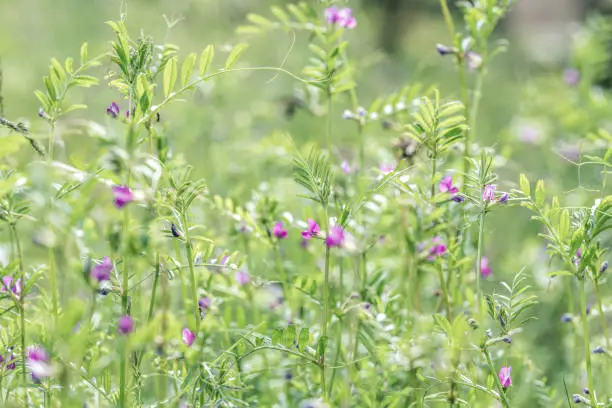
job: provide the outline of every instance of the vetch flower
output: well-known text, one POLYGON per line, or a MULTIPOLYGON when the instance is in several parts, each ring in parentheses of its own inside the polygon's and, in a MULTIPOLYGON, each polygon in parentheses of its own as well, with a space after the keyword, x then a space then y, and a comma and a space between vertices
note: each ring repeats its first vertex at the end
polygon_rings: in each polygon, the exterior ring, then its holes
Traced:
POLYGON ((441 44, 437 44, 436 47, 436 49, 439 54, 439 55, 443 56, 456 53, 454 49, 447 46, 441 44))
POLYGON ((481 66, 483 62, 483 57, 478 54, 472 51, 468 51, 465 55, 465 59, 467 63, 468 67, 470 71, 473 71, 477 69, 481 66))
POLYGON ((349 161, 344 160, 341 165, 341 169, 343 172, 343 173, 348 175, 349 174, 353 171, 352 170, 348 162, 349 161))
POLYGON ((110 116, 115 119, 117 118, 120 112, 120 108, 119 107, 115 102, 112 102, 108 108, 106 109, 106 113, 110 116))
POLYGON ((445 193, 449 192, 447 193, 455 194, 459 191, 457 187, 452 185, 452 176, 448 175, 450 176, 445 176, 441 181, 439 185, 439 188, 440 192, 445 193))
POLYGON ((498 378, 503 388, 507 388, 511 386, 512 386, 511 372, 512 368, 511 366, 505 367, 507 366, 503 366, 500 370, 498 376, 498 378))
POLYGON ((605 354, 605 351, 602 346, 599 346, 592 350, 593 354, 605 354))
POLYGON ((105 256, 102 261, 101 264, 94 266, 90 274, 91 277, 99 282, 106 281, 110 280, 110 274, 113 269, 113 265, 112 262, 108 256, 105 256))
POLYGON ((21 278, 14 282, 16 283, 11 287, 11 284, 13 280, 13 276, 5 276, 2 278, 2 282, 3 282, 0 286, 0 292, 6 292, 6 288, 9 288, 11 292, 15 294, 17 297, 21 296, 22 288, 22 280, 21 278))
POLYGON ((179 230, 177 226, 173 223, 171 225, 171 233, 173 237, 178 238, 182 236, 182 234, 179 230))
POLYGON ((488 262, 488 258, 484 255, 481 259, 480 264, 481 275, 485 278, 489 276, 492 272, 492 270, 489 266, 488 262))
POLYGON ((35 381, 39 380, 42 378, 49 377, 53 372, 53 368, 49 362, 49 356, 47 352, 44 348, 40 347, 32 347, 27 349, 27 364, 30 369, 32 377, 35 381))
POLYGON ((357 110, 357 115, 362 118, 365 118, 368 114, 367 110, 363 107, 358 107, 357 110))
POLYGON ((345 110, 342 115, 342 119, 346 120, 351 119, 353 119, 355 115, 354 114, 353 112, 349 110, 345 110))
POLYGON ((580 73, 579 71, 575 69, 570 68, 565 70, 564 69, 563 76, 564 82, 569 86, 575 86, 579 84, 581 77, 580 73))
POLYGON ((564 323, 570 323, 572 320, 572 316, 570 314, 566 313, 561 316, 561 321, 564 323))
POLYGON ((281 222, 276 222, 273 228, 273 234, 276 238, 280 239, 284 239, 286 238, 288 234, 287 230, 283 228, 283 223, 281 222))
POLYGON ((132 318, 128 315, 125 315, 119 319, 118 326, 118 330, 122 335, 126 335, 130 333, 134 330, 134 322, 132 318))
POLYGON ((356 19, 352 15, 352 10, 349 8, 345 8, 339 9, 333 6, 325 9, 325 16, 327 20, 329 25, 337 25, 341 27, 348 28, 352 28, 356 27, 357 23, 356 19))
POLYGON ((461 203, 465 201, 465 197, 459 194, 452 196, 451 200, 458 203, 461 203))
POLYGON ((498 199, 498 203, 502 203, 502 204, 507 202, 509 198, 509 193, 505 192, 507 193, 503 193, 501 197, 498 199))
POLYGON ((495 197, 496 185, 492 184, 494 185, 486 185, 484 188, 483 195, 482 197, 483 201, 487 201, 491 202, 495 200, 495 197))
POLYGON ((117 208, 121 209, 128 204, 134 200, 134 195, 130 188, 126 186, 114 186, 112 189, 114 196, 114 204, 117 208))
POLYGON ((584 398, 578 394, 573 394, 573 401, 575 404, 579 404, 583 402, 584 400, 584 398))
POLYGON ((430 261, 432 261, 437 257, 441 256, 445 254, 447 250, 447 246, 443 243, 441 238, 437 236, 435 236, 432 240, 432 241, 434 245, 430 248, 429 252, 429 256, 426 258, 430 261))
POLYGON ((17 367, 16 366, 15 362, 10 362, 15 360, 15 358, 14 354, 11 354, 7 360, 7 366, 7 370, 13 370, 17 367))
POLYGON ((316 221, 312 219, 308 219, 307 221, 308 225, 307 229, 301 232, 302 237, 306 240, 308 240, 320 234, 320 228, 316 221))
POLYGON ((394 171, 395 170, 395 166, 391 164, 385 163, 384 163, 379 166, 380 171, 385 175, 390 173, 394 171))
POLYGON ((331 227, 329 232, 326 238, 326 244, 328 248, 335 247, 340 247, 344 244, 345 236, 344 230, 341 226, 335 225, 331 227))
POLYGON ((247 272, 243 271, 237 271, 235 274, 235 279, 238 284, 242 286, 244 286, 250 283, 251 279, 250 275, 247 272))
POLYGON ((203 297, 199 299, 198 304, 200 309, 204 310, 208 309, 211 305, 211 299, 207 297, 203 297))
POLYGON ((190 348, 195 340, 195 334, 187 328, 182 329, 182 339, 185 344, 190 348))
POLYGON ((604 273, 608 268, 609 263, 608 262, 607 260, 603 262, 600 268, 600 274, 604 273))

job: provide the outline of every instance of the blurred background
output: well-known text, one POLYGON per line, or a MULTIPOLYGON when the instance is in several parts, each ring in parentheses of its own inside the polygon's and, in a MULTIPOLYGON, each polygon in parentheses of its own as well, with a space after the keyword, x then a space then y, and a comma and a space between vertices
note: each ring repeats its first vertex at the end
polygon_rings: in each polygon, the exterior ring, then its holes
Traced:
MULTIPOLYGON (((561 196, 565 206, 592 204, 591 190, 602 184, 599 168, 579 168, 572 163, 589 150, 588 135, 600 128, 610 128, 610 104, 612 32, 612 0, 522 0, 500 26, 495 38, 509 40, 509 48, 492 62, 484 84, 476 142, 497 148, 501 190, 510 189, 522 171, 532 179, 545 178, 548 191, 561 196)), ((285 134, 289 134, 298 146, 322 140, 326 121, 294 105, 298 83, 287 76, 253 72, 228 75, 207 84, 184 103, 171 106, 162 117, 176 153, 184 156, 208 182, 211 193, 247 200, 254 190, 265 190, 280 200, 283 208, 290 208, 299 190, 292 181, 285 134)), ((32 91, 41 87, 51 58, 77 57, 82 42, 89 42, 91 56, 106 52, 114 33, 104 22, 120 18, 121 0, 24 0, 16 1, 2 0, 0 7, 0 54, 3 77, 1 94, 4 99, 4 117, 29 122, 35 137, 45 138, 46 126, 37 116, 38 102, 32 91)), ((356 0, 348 2, 358 21, 358 28, 345 34, 350 43, 348 53, 357 68, 355 72, 359 104, 367 107, 378 96, 390 94, 407 84, 422 84, 423 88, 438 87, 443 98, 459 98, 458 75, 451 58, 441 58, 436 51, 436 43, 450 43, 436 0, 356 0)), ((268 16, 271 5, 285 5, 285 0, 131 0, 127 2, 127 26, 133 35, 142 34, 180 46, 182 56, 213 43, 222 55, 224 48, 246 40, 251 45, 241 60, 247 65, 279 67, 286 58, 285 69, 298 73, 308 60, 307 39, 298 33, 280 32, 249 37, 236 31, 250 12, 268 16), (168 22, 179 22, 170 29, 168 22)), ((496 266, 496 279, 506 279, 523 266, 530 265, 542 304, 538 316, 542 324, 529 335, 533 343, 551 345, 535 356, 534 363, 557 385, 567 363, 559 342, 549 342, 566 330, 557 323, 564 311, 560 295, 546 275, 549 269, 542 240, 537 237, 538 228, 521 209, 493 213, 487 252, 496 266), (507 223, 510 217, 518 217, 526 222, 507 223)), ((120 96, 105 86, 74 92, 72 102, 89 104, 89 111, 72 114, 113 127, 104 109, 120 96)), ((334 162, 354 160, 354 127, 340 119, 343 110, 351 107, 347 97, 334 102, 334 162)), ((392 141, 396 135, 374 126, 367 133, 368 164, 373 167, 394 161, 392 141)), ((85 161, 92 143, 72 125, 70 115, 61 126, 67 161, 78 152, 85 161)), ((111 66, 107 58, 94 75, 103 78, 111 66)), ((323 4, 312 0, 313 6, 322 12, 323 4)))

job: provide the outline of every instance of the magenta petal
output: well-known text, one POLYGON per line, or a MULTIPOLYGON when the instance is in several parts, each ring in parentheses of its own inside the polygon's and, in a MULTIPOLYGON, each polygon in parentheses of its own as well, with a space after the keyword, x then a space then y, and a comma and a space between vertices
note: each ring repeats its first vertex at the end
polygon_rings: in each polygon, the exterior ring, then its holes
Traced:
POLYGON ((191 347, 191 346, 195 340, 195 334, 188 329, 189 328, 184 328, 182 331, 182 338, 184 343, 189 347, 191 347))

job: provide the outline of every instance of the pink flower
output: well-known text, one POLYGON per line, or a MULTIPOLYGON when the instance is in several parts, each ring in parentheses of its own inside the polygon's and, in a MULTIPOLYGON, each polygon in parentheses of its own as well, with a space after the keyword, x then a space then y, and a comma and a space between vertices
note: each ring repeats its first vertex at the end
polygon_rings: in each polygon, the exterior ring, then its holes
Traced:
POLYGON ((432 261, 437 257, 439 257, 445 254, 447 250, 447 246, 443 243, 441 238, 437 236, 432 239, 432 241, 434 245, 430 248, 429 252, 429 256, 426 258, 430 261, 432 261))
POLYGON ((308 240, 316 236, 320 233, 320 228, 316 221, 312 219, 308 219, 307 221, 308 225, 307 229, 301 232, 302 237, 306 240, 308 240))
POLYGON ((27 349, 27 364, 30 369, 33 380, 39 380, 43 378, 51 376, 53 373, 53 368, 51 364, 49 364, 49 356, 45 349, 41 347, 32 347, 27 349))
POLYGON ((385 175, 390 173, 394 171, 395 170, 395 166, 392 164, 384 163, 379 166, 380 171, 385 175))
POLYGON ((580 78, 581 76, 579 71, 575 69, 569 68, 563 71, 563 78, 565 83, 570 86, 576 86, 580 82, 580 78))
POLYGON ((250 276, 247 272, 243 271, 237 271, 235 274, 235 278, 237 283, 242 286, 249 284, 251 280, 250 276))
POLYGON ((134 195, 132 191, 126 186, 114 186, 112 190, 114 195, 114 205, 120 209, 134 200, 134 195))
POLYGON ((481 259, 480 266, 481 275, 485 278, 489 276, 492 272, 492 270, 489 266, 488 262, 488 258, 484 255, 481 259))
POLYGON ((356 27, 357 23, 356 19, 352 15, 352 10, 349 8, 345 8, 339 9, 333 6, 325 9, 325 16, 327 20, 329 25, 337 25, 341 27, 352 29, 352 28, 356 27))
POLYGON ((107 109, 106 108, 106 113, 113 118, 117 118, 120 112, 120 109, 118 105, 114 102, 113 101, 107 109))
POLYGON ((134 322, 132 318, 128 315, 125 315, 119 319, 118 326, 118 330, 122 335, 126 335, 130 333, 134 330, 134 322))
POLYGON ((185 344, 190 348, 195 340, 195 334, 187 328, 182 329, 182 339, 185 344))
POLYGON ((4 276, 2 279, 3 284, 0 284, 0 292, 6 292, 6 288, 9 288, 13 294, 14 293, 17 297, 21 296, 22 288, 22 280, 21 278, 14 282, 16 283, 11 287, 11 284, 13 280, 13 276, 4 276))
POLYGON ((439 185, 439 188, 440 192, 445 193, 455 194, 459 191, 457 187, 452 185, 452 176, 445 176, 441 181, 439 185))
POLYGON ((345 237, 344 229, 341 226, 335 225, 331 227, 329 232, 326 238, 326 244, 328 248, 335 247, 340 247, 343 245, 345 237))
POLYGON ((487 201, 491 202, 495 200, 495 197, 496 185, 492 184, 494 185, 486 185, 484 188, 483 195, 482 197, 483 201, 487 201))
POLYGON ((103 259, 101 264, 94 266, 90 274, 91 277, 99 282, 106 281, 110 280, 110 274, 113 269, 113 265, 112 262, 108 256, 103 258, 103 259))
POLYGON ((273 234, 276 238, 280 239, 284 239, 286 238, 288 234, 287 230, 283 228, 283 224, 282 222, 278 222, 274 225, 273 230, 273 234))
POLYGON ((341 169, 343 172, 343 173, 348 175, 349 174, 353 171, 352 170, 348 162, 349 161, 344 160, 341 165, 341 169))
POLYGON ((507 388, 511 386, 512 386, 511 372, 512 368, 511 366, 505 367, 505 366, 500 369, 498 376, 500 382, 503 388, 507 388))

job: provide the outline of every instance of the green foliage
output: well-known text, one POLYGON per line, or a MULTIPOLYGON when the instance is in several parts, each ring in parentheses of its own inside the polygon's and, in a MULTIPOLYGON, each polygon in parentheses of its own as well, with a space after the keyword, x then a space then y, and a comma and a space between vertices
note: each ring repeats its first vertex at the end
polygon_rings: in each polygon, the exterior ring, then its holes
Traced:
POLYGON ((316 151, 313 148, 306 159, 298 155, 294 160, 294 177, 295 181, 307 190, 311 194, 304 197, 326 206, 329 202, 334 175, 328 157, 325 153, 316 151))

